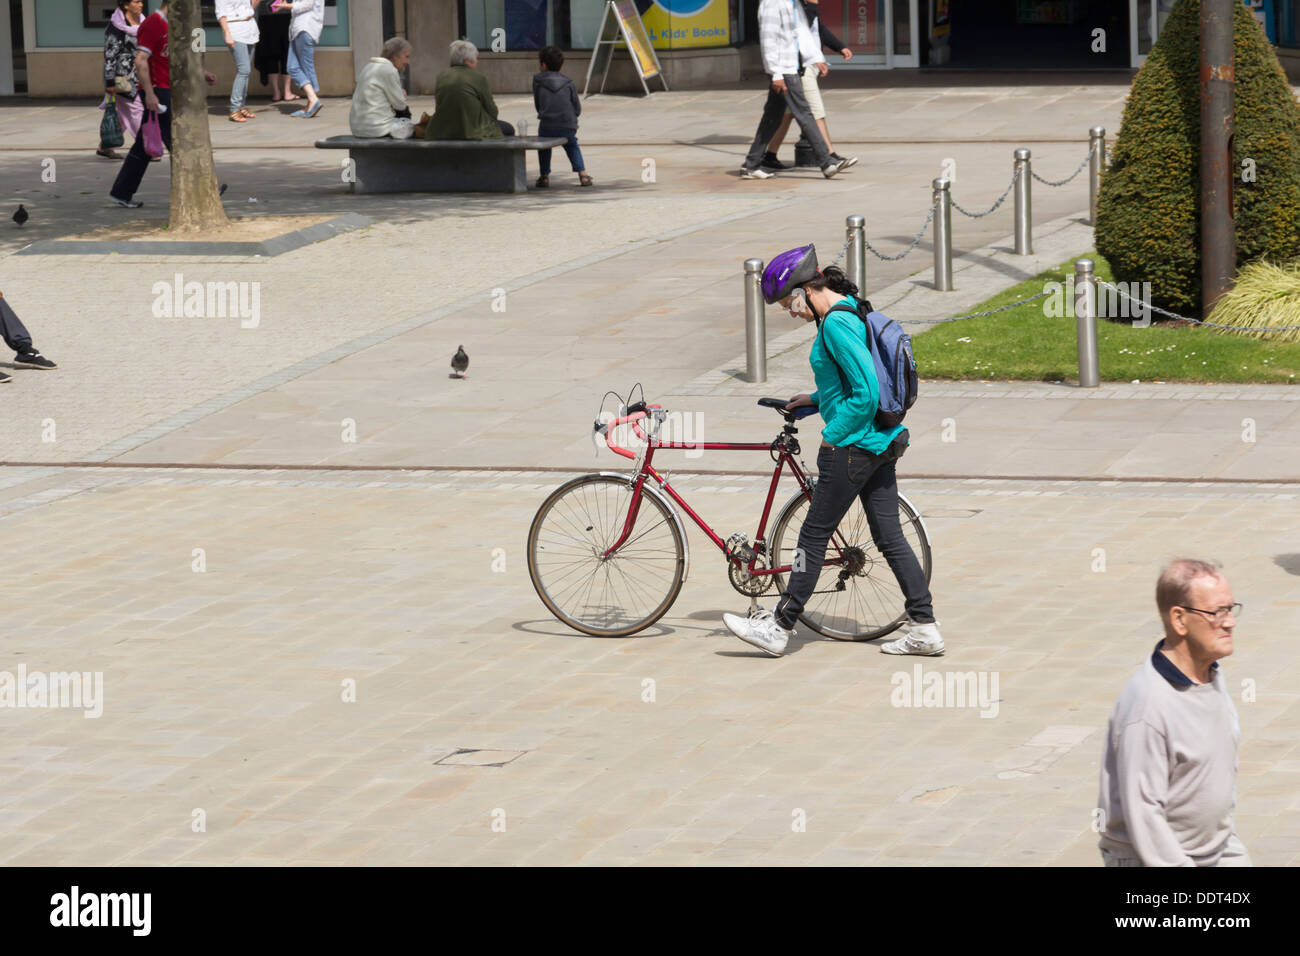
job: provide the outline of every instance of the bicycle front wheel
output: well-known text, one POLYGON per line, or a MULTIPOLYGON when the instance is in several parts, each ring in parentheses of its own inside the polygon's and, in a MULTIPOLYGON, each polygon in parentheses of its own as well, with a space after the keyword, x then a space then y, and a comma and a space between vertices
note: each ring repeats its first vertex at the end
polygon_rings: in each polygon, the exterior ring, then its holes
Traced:
POLYGON ((677 522, 662 501, 647 492, 640 496, 633 526, 623 544, 614 552, 604 555, 619 539, 634 501, 627 480, 610 475, 586 475, 562 484, 541 505, 530 527, 527 549, 530 578, 541 600, 559 620, 578 631, 595 636, 616 637, 630 635, 653 624, 669 609, 681 589, 685 568, 685 545, 677 522))
MULTIPOLYGON (((886 559, 873 542, 864 507, 856 499, 827 546, 826 560, 812 595, 799 619, 821 635, 841 640, 868 641, 889 634, 907 620, 904 597, 886 559)), ((795 565, 798 539, 811 502, 801 492, 786 504, 776 522, 772 542, 774 567, 795 565)), ((932 562, 930 543, 919 513, 907 499, 899 494, 899 518, 904 539, 920 563, 927 582, 931 578, 932 562)), ((777 591, 784 591, 789 574, 775 576, 777 591)))

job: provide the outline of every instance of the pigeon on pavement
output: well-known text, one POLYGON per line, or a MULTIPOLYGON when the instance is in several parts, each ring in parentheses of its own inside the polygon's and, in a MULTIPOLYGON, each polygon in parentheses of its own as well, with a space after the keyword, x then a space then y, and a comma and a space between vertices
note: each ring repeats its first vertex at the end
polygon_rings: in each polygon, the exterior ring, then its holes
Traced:
POLYGON ((469 358, 462 346, 458 346, 458 349, 451 362, 451 368, 453 369, 454 377, 467 378, 466 374, 469 363, 469 358))
POLYGON ((22 204, 20 204, 17 210, 12 217, 13 221, 21 228, 28 220, 31 217, 22 204))

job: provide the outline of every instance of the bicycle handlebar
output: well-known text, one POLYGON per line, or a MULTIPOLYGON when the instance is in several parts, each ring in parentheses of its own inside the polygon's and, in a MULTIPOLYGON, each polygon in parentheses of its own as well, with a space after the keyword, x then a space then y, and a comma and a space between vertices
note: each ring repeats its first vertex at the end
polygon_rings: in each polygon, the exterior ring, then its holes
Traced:
POLYGON ((650 410, 660 410, 661 406, 640 402, 628 407, 629 414, 617 418, 606 424, 595 423, 594 430, 603 435, 608 447, 617 454, 629 459, 636 459, 637 453, 617 445, 613 442, 612 435, 613 430, 623 424, 631 424, 638 437, 647 442, 650 440, 639 423, 650 414, 650 410))

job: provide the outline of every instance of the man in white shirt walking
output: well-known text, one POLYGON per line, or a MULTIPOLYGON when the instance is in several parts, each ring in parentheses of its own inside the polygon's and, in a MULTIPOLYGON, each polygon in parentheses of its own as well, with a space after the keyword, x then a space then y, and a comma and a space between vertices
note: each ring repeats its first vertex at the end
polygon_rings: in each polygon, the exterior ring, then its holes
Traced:
POLYGON ((1234 601, 1231 589, 1217 564, 1184 558, 1169 565, 1159 577, 1155 597, 1166 635, 1124 688, 1110 718, 1100 779, 1101 851, 1106 866, 1250 866, 1249 854, 1233 830, 1240 725, 1217 661, 1233 653, 1233 631, 1242 606, 1234 601))
POLYGON ((762 0, 758 10, 760 42, 765 71, 772 82, 755 138, 741 169, 741 177, 749 179, 771 178, 773 174, 760 167, 769 142, 779 127, 788 108, 813 147, 816 163, 828 179, 844 168, 845 162, 833 159, 812 115, 802 89, 801 75, 805 54, 820 57, 819 45, 812 37, 804 12, 795 0, 762 0))

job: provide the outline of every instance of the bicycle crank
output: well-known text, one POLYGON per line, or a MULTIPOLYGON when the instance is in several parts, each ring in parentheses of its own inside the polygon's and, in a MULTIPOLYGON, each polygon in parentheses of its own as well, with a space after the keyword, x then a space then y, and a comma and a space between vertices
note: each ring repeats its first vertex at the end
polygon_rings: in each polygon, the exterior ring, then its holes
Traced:
MULTIPOLYGON (((768 592, 775 583, 775 575, 768 574, 760 575, 753 574, 745 567, 734 562, 729 562, 728 575, 732 587, 740 593, 754 599, 768 592)), ((755 567, 762 567, 763 563, 761 557, 756 563, 755 567)))

